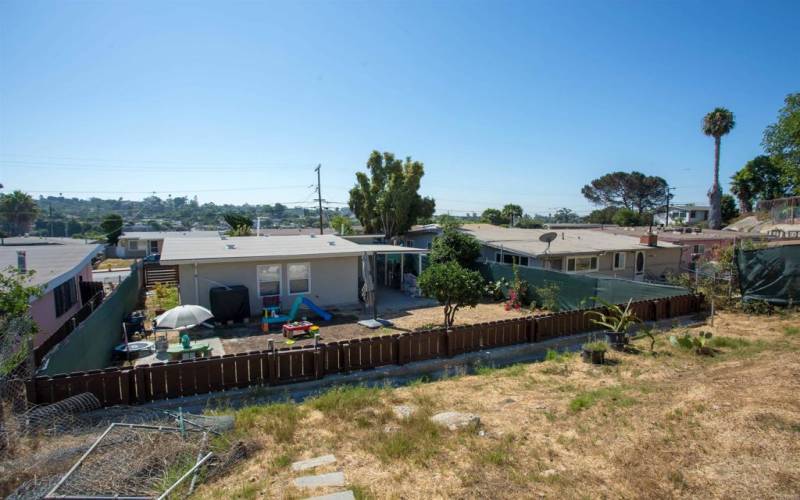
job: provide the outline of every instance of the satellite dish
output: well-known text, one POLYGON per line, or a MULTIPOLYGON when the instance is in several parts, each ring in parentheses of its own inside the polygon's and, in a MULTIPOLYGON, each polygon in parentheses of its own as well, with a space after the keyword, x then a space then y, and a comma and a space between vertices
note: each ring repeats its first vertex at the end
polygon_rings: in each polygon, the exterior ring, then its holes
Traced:
POLYGON ((549 250, 551 242, 555 240, 557 238, 558 234, 557 232, 548 232, 541 235, 540 234, 539 240, 543 242, 547 243, 547 248, 545 251, 546 254, 549 250))

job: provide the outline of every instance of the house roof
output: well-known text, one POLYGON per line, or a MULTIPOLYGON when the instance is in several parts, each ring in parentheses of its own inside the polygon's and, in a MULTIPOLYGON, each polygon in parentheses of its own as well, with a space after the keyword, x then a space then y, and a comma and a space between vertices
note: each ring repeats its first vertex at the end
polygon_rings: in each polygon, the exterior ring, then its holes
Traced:
POLYGON ((424 233, 436 233, 440 232, 441 228, 440 224, 432 223, 434 224, 417 225, 413 225, 405 234, 424 233))
POLYGON ((213 238, 220 239, 219 231, 144 231, 142 232, 125 232, 119 237, 122 239, 162 240, 168 238, 213 238))
POLYGON ((17 236, 15 237, 11 237, 3 238, 1 246, 38 245, 86 245, 87 243, 85 239, 79 238, 55 237, 25 236, 17 236))
MULTIPOLYGON (((544 254, 557 255, 593 254, 605 251, 618 251, 650 249, 654 248, 640 243, 638 237, 603 232, 583 229, 569 229, 559 230, 507 228, 486 224, 470 224, 461 226, 461 230, 474 236, 486 246, 535 257, 544 254), (557 232, 557 237, 550 245, 549 251, 547 243, 539 240, 540 236, 549 232, 557 232)), ((658 247, 665 248, 675 248, 675 245, 658 242, 658 247)))
POLYGON ((291 236, 233 237, 223 239, 201 238, 196 239, 180 238, 165 238, 160 263, 169 265, 208 262, 259 261, 294 259, 309 259, 350 256, 358 256, 364 253, 426 253, 427 250, 380 244, 357 244, 335 235, 295 235, 291 236))
MULTIPOLYGON (((319 235, 320 233, 319 228, 260 228, 260 235, 278 236, 301 235, 319 235)), ((323 230, 324 234, 335 234, 334 230, 330 228, 324 228, 323 230)), ((253 229, 254 233, 255 229, 253 229)))
MULTIPOLYGON (((767 239, 765 236, 757 233, 753 234, 743 234, 731 231, 704 229, 699 232, 680 232, 670 229, 654 229, 652 230, 657 233, 660 240, 665 241, 678 243, 687 241, 710 240, 731 241, 735 239, 767 239)), ((642 226, 632 227, 606 226, 594 230, 607 233, 633 236, 638 237, 647 233, 648 227, 642 226)))
POLYGON ((61 245, 49 245, 36 244, 32 245, 0 246, 0 270, 9 267, 17 268, 17 251, 22 250, 26 251, 26 266, 29 271, 35 271, 29 282, 33 285, 45 285, 49 288, 56 287, 79 272, 86 266, 91 263, 92 258, 103 252, 104 246, 99 244, 61 245))
POLYGON ((693 210, 706 211, 710 211, 710 206, 706 205, 680 204, 670 205, 670 211, 674 209, 675 210, 682 210, 689 211, 693 210))

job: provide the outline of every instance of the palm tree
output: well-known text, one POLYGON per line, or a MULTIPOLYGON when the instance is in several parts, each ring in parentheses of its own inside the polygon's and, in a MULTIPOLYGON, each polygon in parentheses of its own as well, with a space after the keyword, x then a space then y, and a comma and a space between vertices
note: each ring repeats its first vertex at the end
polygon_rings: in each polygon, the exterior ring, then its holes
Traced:
POLYGON ((0 218, 5 222, 9 229, 10 235, 19 235, 28 232, 39 211, 38 206, 31 196, 26 193, 18 190, 6 195, 0 195, 0 218))
POLYGON ((721 137, 729 133, 735 127, 735 121, 733 113, 727 109, 718 107, 704 117, 702 125, 702 130, 705 135, 713 137, 715 141, 714 179, 712 187, 708 193, 711 208, 710 213, 709 226, 713 229, 718 229, 722 226, 721 207, 721 203, 722 191, 719 182, 719 165, 721 137))

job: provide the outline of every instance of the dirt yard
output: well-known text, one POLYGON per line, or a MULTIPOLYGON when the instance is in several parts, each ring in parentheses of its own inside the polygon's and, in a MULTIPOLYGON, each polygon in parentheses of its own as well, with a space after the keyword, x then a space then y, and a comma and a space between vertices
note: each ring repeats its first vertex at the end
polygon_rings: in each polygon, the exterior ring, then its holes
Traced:
POLYGON ((104 260, 97 264, 96 269, 108 269, 125 268, 129 268, 135 261, 135 259, 129 259, 109 258, 104 260))
POLYGON ((767 317, 722 312, 713 326, 677 330, 669 333, 712 331, 714 356, 704 356, 670 345, 664 332, 657 335, 654 354, 647 338, 634 341, 639 353, 611 353, 609 365, 589 365, 572 355, 554 355, 550 361, 501 368, 481 367, 476 373, 430 383, 422 381, 400 389, 355 388, 334 390, 300 404, 287 403, 245 408, 236 412, 237 435, 260 446, 260 450, 226 476, 201 487, 197 495, 202 498, 302 498, 349 488, 362 498, 799 498, 800 486, 800 313, 767 317), (291 461, 333 453, 339 461, 310 473, 344 471, 348 487, 300 491, 292 485, 291 461), (441 411, 469 412, 481 416, 480 428, 448 432, 431 423, 428 416, 441 411), (417 412, 405 421, 393 414, 392 405, 412 405, 417 412))

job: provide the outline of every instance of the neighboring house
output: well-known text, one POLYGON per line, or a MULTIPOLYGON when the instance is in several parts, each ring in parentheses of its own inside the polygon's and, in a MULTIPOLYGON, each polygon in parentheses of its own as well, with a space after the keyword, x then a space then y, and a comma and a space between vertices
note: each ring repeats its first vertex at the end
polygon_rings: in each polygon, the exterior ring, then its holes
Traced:
POLYGON ((168 237, 173 238, 211 238, 220 239, 219 232, 215 231, 145 231, 143 232, 124 232, 120 237, 117 246, 117 257, 124 258, 140 258, 161 253, 164 239, 168 237))
POLYGON ((656 236, 650 241, 646 238, 612 234, 583 229, 567 229, 556 231, 541 229, 529 229, 507 228, 486 224, 471 224, 462 226, 461 230, 474 236, 482 244, 482 256, 485 261, 551 269, 569 273, 594 273, 630 279, 663 279, 667 273, 678 273, 681 254, 681 249, 672 244, 659 242, 656 236), (549 245, 543 240, 543 235, 548 234, 556 236, 549 245))
POLYGON ((392 242, 398 245, 403 246, 417 248, 430 249, 432 245, 433 239, 441 233, 441 227, 437 224, 428 224, 424 225, 415 225, 402 236, 394 238, 392 242))
POLYGON ((178 265, 181 303, 210 306, 209 292, 211 288, 241 285, 248 287, 251 315, 259 315, 263 304, 279 302, 283 309, 288 309, 297 296, 306 296, 321 307, 345 307, 358 305, 362 270, 361 258, 365 255, 420 254, 426 251, 390 245, 370 244, 358 244, 334 235, 313 235, 207 238, 189 238, 175 237, 165 239, 161 255, 161 265, 178 265))
MULTIPOLYGON (((673 244, 682 248, 681 267, 682 271, 693 271, 696 261, 710 261, 716 258, 719 251, 728 247, 738 241, 746 240, 755 241, 766 241, 772 238, 756 233, 738 233, 730 231, 693 228, 687 228, 684 232, 681 228, 654 230, 661 242, 673 244)), ((595 230, 606 233, 618 235, 624 235, 639 237, 646 235, 648 231, 648 227, 632 227, 606 226, 595 230)))
POLYGON ((30 309, 32 317, 38 325, 38 331, 34 338, 34 347, 39 347, 80 309, 83 304, 91 298, 82 294, 82 282, 87 284, 92 281, 92 260, 104 251, 104 246, 99 244, 61 243, 53 243, 50 238, 51 243, 36 242, 32 244, 9 244, 8 239, 0 249, 0 269, 5 270, 10 267, 16 270, 35 271, 28 283, 43 286, 43 294, 32 301, 30 309))
POLYGON ((654 224, 659 225, 693 225, 702 223, 708 221, 710 210, 710 206, 704 206, 689 204, 687 205, 677 205, 669 207, 669 216, 667 222, 667 211, 662 211, 654 215, 654 224))

